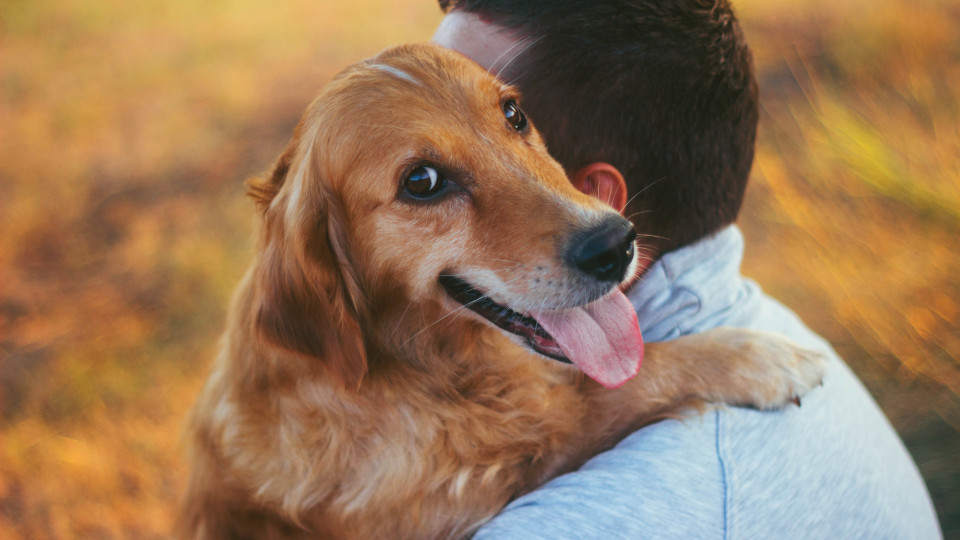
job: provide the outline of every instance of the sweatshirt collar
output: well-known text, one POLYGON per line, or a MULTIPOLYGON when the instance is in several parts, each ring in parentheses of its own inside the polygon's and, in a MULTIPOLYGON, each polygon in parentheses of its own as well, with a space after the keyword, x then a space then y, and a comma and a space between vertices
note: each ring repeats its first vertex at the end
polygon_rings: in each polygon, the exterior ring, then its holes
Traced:
POLYGON ((662 341, 722 324, 722 318, 753 293, 752 289, 747 287, 739 272, 743 256, 744 240, 738 226, 731 225, 695 243, 665 254, 626 292, 636 310, 645 341, 662 341))

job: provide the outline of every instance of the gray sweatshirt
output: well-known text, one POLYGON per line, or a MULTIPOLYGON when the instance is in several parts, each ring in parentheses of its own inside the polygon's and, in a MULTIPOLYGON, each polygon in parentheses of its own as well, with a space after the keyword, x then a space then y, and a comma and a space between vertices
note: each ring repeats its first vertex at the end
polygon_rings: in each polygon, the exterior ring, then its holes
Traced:
POLYGON ((739 274, 744 240, 738 228, 732 226, 707 239, 663 256, 627 294, 633 303, 646 341, 660 341, 720 326, 737 326, 782 333, 803 346, 827 352, 831 360, 824 384, 803 398, 802 406, 769 413, 734 407, 719 407, 679 420, 663 421, 636 431, 614 448, 595 457, 576 472, 556 478, 538 490, 514 501, 475 535, 481 539, 609 539, 622 538, 669 539, 934 539, 942 537, 928 492, 910 455, 866 389, 826 342, 809 330, 794 314, 739 274))

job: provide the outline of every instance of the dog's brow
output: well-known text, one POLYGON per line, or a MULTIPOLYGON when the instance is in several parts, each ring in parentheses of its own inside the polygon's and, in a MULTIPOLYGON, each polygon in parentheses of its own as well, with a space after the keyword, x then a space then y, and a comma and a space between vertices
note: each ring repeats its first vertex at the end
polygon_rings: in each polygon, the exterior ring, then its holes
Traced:
POLYGON ((369 67, 387 72, 397 77, 408 81, 418 85, 419 86, 423 86, 420 82, 413 77, 407 73, 397 68, 390 66, 382 64, 371 64, 369 67))

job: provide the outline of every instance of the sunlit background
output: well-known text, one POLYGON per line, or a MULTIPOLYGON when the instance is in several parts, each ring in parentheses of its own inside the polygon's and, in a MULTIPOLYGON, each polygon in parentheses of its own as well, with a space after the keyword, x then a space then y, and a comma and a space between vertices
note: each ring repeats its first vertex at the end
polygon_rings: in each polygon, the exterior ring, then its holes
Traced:
MULTIPOLYGON (((393 43, 427 40, 441 15, 433 0, 173 0, 142 2, 119 0, 7 0, 0 3, 0 538, 158 538, 167 536, 185 476, 180 435, 183 419, 213 355, 229 298, 252 255, 253 206, 243 195, 242 180, 269 168, 313 94, 338 70, 393 43)), ((909 447, 929 485, 948 537, 960 533, 960 147, 960 0, 740 0, 736 5, 755 54, 763 104, 758 155, 741 222, 748 240, 745 271, 832 341, 869 387, 909 447)))

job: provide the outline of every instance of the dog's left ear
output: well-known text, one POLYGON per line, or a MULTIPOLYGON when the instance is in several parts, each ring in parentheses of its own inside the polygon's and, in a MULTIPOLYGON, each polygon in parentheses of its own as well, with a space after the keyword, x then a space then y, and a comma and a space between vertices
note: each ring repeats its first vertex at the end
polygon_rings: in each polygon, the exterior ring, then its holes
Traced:
POLYGON ((602 162, 595 162, 582 167, 571 176, 571 181, 575 188, 582 192, 608 204, 619 212, 623 213, 627 200, 627 188, 624 178, 618 169, 612 165, 602 162))
POLYGON ((273 172, 266 178, 250 178, 246 184, 247 195, 253 199, 257 208, 261 213, 265 213, 285 182, 298 145, 300 127, 298 127, 292 142, 276 162, 273 172))
POLYGON ((253 277, 255 290, 253 321, 254 330, 267 342, 308 359, 346 387, 358 388, 367 370, 366 350, 360 319, 365 301, 346 248, 346 232, 342 224, 343 217, 331 194, 327 193, 311 151, 296 150, 296 138, 290 149, 281 156, 273 173, 254 196, 264 210, 261 252, 253 277))

